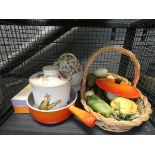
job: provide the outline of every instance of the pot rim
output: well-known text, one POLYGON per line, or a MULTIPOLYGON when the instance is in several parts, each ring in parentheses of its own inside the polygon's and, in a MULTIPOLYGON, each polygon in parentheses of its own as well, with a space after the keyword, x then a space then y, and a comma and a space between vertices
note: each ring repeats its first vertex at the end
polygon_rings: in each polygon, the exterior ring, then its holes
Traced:
POLYGON ((70 73, 66 72, 70 77, 68 81, 67 81, 62 84, 60 84, 56 86, 46 85, 47 86, 36 84, 35 85, 32 81, 31 83, 31 77, 36 74, 41 73, 43 73, 43 71, 39 72, 38 72, 31 75, 29 79, 29 83, 33 86, 46 88, 49 87, 54 88, 63 86, 69 83, 72 79, 72 77, 70 73))
POLYGON ((32 95, 32 91, 27 98, 26 102, 29 108, 30 108, 36 111, 41 112, 56 112, 62 110, 67 109, 73 104, 74 104, 77 99, 77 95, 78 96, 76 91, 73 89, 75 88, 71 88, 71 91, 74 91, 75 93, 75 97, 73 101, 68 105, 64 107, 58 109, 52 110, 42 110, 35 108, 30 105, 28 101, 28 97, 29 97, 31 93, 32 95))

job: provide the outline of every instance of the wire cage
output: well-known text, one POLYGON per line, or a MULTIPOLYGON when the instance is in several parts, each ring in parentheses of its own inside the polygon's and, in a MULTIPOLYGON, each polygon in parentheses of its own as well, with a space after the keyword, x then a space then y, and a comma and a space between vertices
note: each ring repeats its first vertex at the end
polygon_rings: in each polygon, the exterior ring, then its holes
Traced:
MULTIPOLYGON (((135 20, 130 20, 0 20, 0 117, 1 123, 12 111, 12 106, 10 100, 13 96, 19 92, 23 87, 27 85, 29 76, 38 71, 42 70, 42 67, 53 63, 55 59, 65 52, 71 52, 77 56, 84 67, 90 54, 103 47, 111 45, 117 45, 126 48, 134 53, 139 61, 141 66, 141 77, 137 87, 147 96, 153 107, 155 103, 155 51, 154 53, 155 45, 155 20, 135 20)), ((134 76, 134 66, 129 59, 125 56, 115 52, 111 53, 109 52, 97 58, 89 71, 94 71, 96 68, 103 67, 108 69, 109 71, 126 77, 130 80, 132 80, 134 76)))

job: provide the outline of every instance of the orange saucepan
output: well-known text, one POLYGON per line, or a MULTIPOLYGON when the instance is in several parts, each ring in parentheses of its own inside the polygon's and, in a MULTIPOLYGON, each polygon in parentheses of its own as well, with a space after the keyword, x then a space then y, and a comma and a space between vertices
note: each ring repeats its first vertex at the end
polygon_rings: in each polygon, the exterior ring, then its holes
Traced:
POLYGON ((59 109, 53 110, 40 110, 36 108, 32 105, 34 105, 33 95, 32 93, 29 95, 27 103, 29 108, 30 113, 35 120, 41 123, 48 124, 52 124, 59 123, 65 120, 71 116, 72 114, 72 113, 77 117, 85 124, 90 127, 94 126, 96 121, 96 117, 90 113, 87 112, 74 106, 76 102, 77 98, 77 94, 75 90, 73 89, 71 89, 70 98, 69 104, 65 107, 59 109))

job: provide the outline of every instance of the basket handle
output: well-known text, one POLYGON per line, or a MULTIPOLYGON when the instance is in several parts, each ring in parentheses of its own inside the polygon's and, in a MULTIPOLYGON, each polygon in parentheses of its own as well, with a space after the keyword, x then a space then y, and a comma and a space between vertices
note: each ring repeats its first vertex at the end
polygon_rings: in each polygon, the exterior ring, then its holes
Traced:
POLYGON ((81 90, 80 94, 81 92, 81 98, 84 99, 86 88, 86 80, 89 70, 90 67, 93 62, 97 56, 98 56, 103 53, 110 52, 108 51, 113 51, 118 52, 127 56, 128 56, 135 65, 135 76, 133 82, 133 87, 137 87, 136 86, 140 77, 140 66, 139 62, 133 53, 128 50, 118 46, 108 46, 110 47, 105 47, 100 49, 92 54, 89 58, 84 71, 82 81, 81 90))

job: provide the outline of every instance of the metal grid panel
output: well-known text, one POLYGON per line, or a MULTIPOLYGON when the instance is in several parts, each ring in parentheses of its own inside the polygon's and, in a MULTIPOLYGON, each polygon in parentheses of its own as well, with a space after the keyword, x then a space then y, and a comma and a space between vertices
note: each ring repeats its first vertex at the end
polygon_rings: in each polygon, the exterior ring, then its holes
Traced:
MULTIPOLYGON (((149 75, 147 80, 148 73, 148 69, 151 63, 155 63, 154 40, 154 34, 155 32, 153 28, 148 29, 137 26, 131 29, 128 28, 131 23, 138 20, 110 20, 109 25, 116 23, 111 27, 107 25, 103 26, 92 27, 88 25, 86 26, 76 26, 68 28, 62 25, 60 26, 53 25, 49 26, 33 25, 34 26, 27 25, 9 24, 4 24, 0 25, 0 69, 1 73, 0 78, 0 89, 1 107, 0 116, 7 109, 11 106, 10 102, 10 98, 12 97, 21 89, 28 83, 28 77, 32 74, 36 72, 41 70, 43 66, 53 63, 55 59, 59 57, 62 53, 67 52, 72 52, 78 57, 84 67, 86 63, 90 54, 103 47, 110 45, 118 45, 133 51, 137 57, 140 62, 141 66, 141 79, 138 86, 149 98, 149 99, 153 105, 155 98, 154 91, 153 87, 149 88, 155 83, 154 78, 149 75), (124 27, 125 23, 127 27, 124 27), (123 26, 121 27, 121 22, 123 26)), ((96 58, 96 59, 91 67, 90 72, 100 67, 106 67, 111 72, 118 73, 125 76, 131 80, 133 79, 134 73, 134 66, 128 58, 124 57, 120 54, 115 52, 108 52, 110 53, 103 54, 96 58)))
POLYGON ((4 114, 6 110, 10 108, 11 106, 10 99, 22 89, 28 82, 28 78, 31 74, 37 70, 37 68, 35 68, 36 63, 40 61, 36 58, 40 56, 39 55, 35 57, 35 55, 49 43, 47 40, 48 38, 52 39, 52 38, 58 30, 62 30, 60 26, 37 26, 15 25, 0 25, 0 69, 1 73, 0 78, 0 116, 4 114), (34 67, 35 69, 31 69, 34 67))
MULTIPOLYGON (((132 49, 133 53, 135 54, 141 65, 141 77, 138 85, 140 89, 147 96, 152 104, 153 105, 155 101, 155 73, 149 71, 149 68, 154 66, 152 65, 155 64, 155 29, 153 28, 148 29, 144 28, 137 28, 136 32, 132 49)), ((130 62, 128 66, 127 73, 126 75, 132 79, 133 79, 134 73, 134 65, 130 62)))

